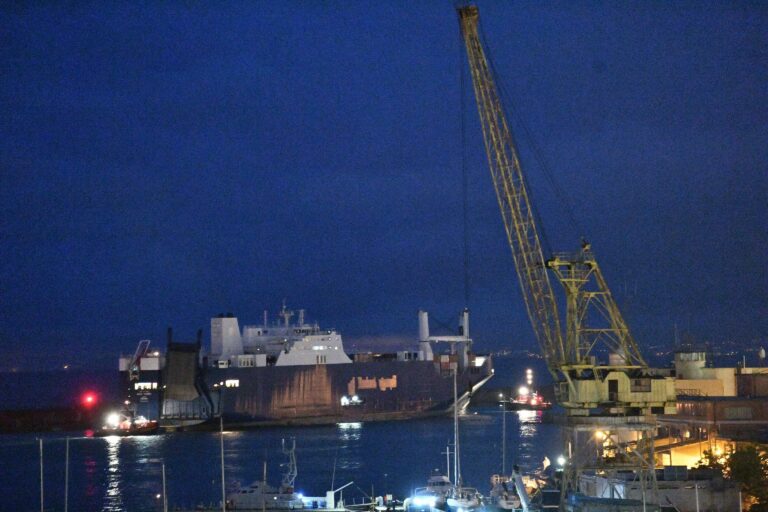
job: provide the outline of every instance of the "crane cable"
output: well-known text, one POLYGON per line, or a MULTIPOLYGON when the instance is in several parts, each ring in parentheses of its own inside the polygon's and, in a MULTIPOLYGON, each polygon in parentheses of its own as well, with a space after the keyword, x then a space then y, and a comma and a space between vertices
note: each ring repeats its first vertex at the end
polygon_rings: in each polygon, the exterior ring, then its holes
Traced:
MULTIPOLYGON (((461 44, 457 44, 458 48, 458 58, 460 82, 460 124, 462 185, 463 197, 463 256, 464 278, 464 295, 465 307, 469 309, 470 295, 470 255, 469 232, 469 210, 468 187, 468 179, 466 147, 466 119, 465 121, 466 101, 465 69, 462 51, 461 44)), ((461 36, 457 41, 461 41, 461 36)))
MULTIPOLYGON (((478 32, 486 52, 486 59, 489 64, 491 72, 502 100, 502 106, 509 110, 508 120, 516 121, 529 145, 535 160, 543 173, 560 206, 564 211, 571 229, 582 236, 584 232, 577 218, 573 201, 567 193, 559 186, 541 149, 512 98, 507 92, 499 77, 492 54, 491 47, 485 37, 481 21, 478 19, 478 32)), ((542 240, 548 254, 553 254, 549 244, 544 225, 541 220, 530 185, 526 190, 531 198, 532 210, 536 221, 540 229, 542 240)), ((511 126, 509 127, 513 145, 518 148, 511 126)))

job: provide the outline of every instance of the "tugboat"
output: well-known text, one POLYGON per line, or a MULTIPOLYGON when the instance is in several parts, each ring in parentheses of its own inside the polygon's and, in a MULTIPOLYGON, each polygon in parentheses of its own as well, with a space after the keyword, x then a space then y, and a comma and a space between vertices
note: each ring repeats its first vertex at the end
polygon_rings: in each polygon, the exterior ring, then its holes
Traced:
POLYGON ((136 414, 134 409, 127 407, 119 412, 111 412, 106 416, 104 424, 100 429, 96 431, 96 436, 122 436, 145 435, 151 435, 158 432, 159 426, 157 421, 148 420, 146 417, 136 414))
POLYGON ((507 400, 502 397, 499 403, 507 410, 513 411, 530 410, 545 410, 550 408, 552 404, 540 395, 533 387, 533 369, 526 369, 526 384, 519 387, 517 394, 514 398, 507 400))

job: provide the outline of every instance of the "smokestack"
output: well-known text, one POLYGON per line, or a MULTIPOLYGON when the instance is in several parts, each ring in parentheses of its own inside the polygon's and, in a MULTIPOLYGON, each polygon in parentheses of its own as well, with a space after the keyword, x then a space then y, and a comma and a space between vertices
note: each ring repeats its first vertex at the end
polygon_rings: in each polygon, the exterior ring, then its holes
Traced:
POLYGON ((170 347, 171 342, 172 344, 173 338, 172 327, 168 327, 167 330, 167 343, 170 347))
POLYGON ((459 319, 459 323, 461 328, 460 334, 467 338, 471 337, 470 336, 469 325, 469 311, 466 307, 461 314, 459 319))
POLYGON ((196 341, 198 350, 200 349, 202 345, 202 342, 203 330, 198 328, 196 341))
POLYGON ((268 310, 265 309, 263 312, 263 326, 266 327, 267 327, 268 323, 268 310))
POLYGON ((419 323, 419 341, 428 341, 429 335, 429 326, 428 313, 420 309, 418 313, 419 323))

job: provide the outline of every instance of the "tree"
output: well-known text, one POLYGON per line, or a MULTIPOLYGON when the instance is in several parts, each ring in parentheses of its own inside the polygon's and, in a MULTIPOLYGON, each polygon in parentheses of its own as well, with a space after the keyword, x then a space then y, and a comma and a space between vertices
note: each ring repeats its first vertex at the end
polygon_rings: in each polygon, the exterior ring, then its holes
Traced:
POLYGON ((728 472, 727 463, 728 461, 726 456, 722 455, 719 456, 708 450, 704 450, 702 458, 698 462, 696 468, 709 468, 719 470, 727 477, 728 472))
POLYGON ((746 499, 751 503, 750 512, 768 512, 768 446, 751 444, 738 448, 729 454, 719 456, 705 449, 702 459, 698 462, 697 467, 702 467, 720 470, 726 478, 730 478, 738 483, 746 499))
POLYGON ((747 445, 737 449, 729 455, 726 464, 728 476, 739 483, 744 494, 754 499, 754 504, 749 508, 750 512, 768 512, 768 454, 765 446, 757 445, 747 445))

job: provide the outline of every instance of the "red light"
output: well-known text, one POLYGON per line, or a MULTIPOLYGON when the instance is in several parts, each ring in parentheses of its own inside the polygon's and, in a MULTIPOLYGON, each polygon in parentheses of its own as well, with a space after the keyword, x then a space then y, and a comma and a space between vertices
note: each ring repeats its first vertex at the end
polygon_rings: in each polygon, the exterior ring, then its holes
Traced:
POLYGON ((85 392, 87 393, 83 394, 82 399, 81 398, 82 404, 86 407, 91 407, 96 404, 97 400, 97 396, 95 393, 91 392, 85 392))

